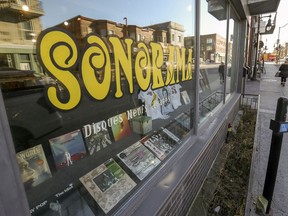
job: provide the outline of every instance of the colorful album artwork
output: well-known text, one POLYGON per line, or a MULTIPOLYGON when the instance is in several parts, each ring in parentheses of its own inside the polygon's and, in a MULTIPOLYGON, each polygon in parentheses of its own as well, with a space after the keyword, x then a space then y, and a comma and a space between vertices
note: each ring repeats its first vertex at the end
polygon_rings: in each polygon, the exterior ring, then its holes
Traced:
POLYGON ((128 136, 132 133, 130 125, 128 120, 127 115, 126 113, 122 113, 122 114, 112 117, 108 119, 108 124, 111 125, 112 132, 114 137, 114 140, 117 141, 122 139, 128 136))
POLYGON ((56 167, 58 169, 65 168, 63 167, 71 166, 77 161, 87 156, 87 153, 83 138, 80 130, 79 129, 74 131, 49 140, 50 145, 56 167))
POLYGON ((38 145, 18 153, 17 154, 17 161, 19 166, 20 172, 21 177, 24 184, 25 189, 27 190, 40 184, 48 179, 52 177, 46 158, 46 157, 41 144, 38 145))
POLYGON ((152 153, 140 142, 136 142, 136 143, 126 149, 118 154, 117 155, 130 170, 141 180, 145 178, 161 161, 152 153))
POLYGON ((109 159, 109 160, 99 166, 91 171, 80 178, 80 180, 84 186, 101 208, 106 214, 128 193, 136 186, 136 184, 117 163, 113 159, 109 159))

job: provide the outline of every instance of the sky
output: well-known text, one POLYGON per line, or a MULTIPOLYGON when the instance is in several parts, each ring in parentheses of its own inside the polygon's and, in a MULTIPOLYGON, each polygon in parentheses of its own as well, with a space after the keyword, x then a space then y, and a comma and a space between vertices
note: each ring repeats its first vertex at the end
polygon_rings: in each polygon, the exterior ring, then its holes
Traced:
POLYGON ((83 1, 75 0, 48 0, 43 2, 45 14, 42 19, 43 28, 51 27, 64 21, 67 19, 80 15, 95 19, 105 19, 120 23, 124 23, 123 17, 127 17, 127 24, 136 25, 142 27, 153 24, 170 21, 174 21, 183 25, 186 30, 186 33, 191 35, 193 26, 192 18, 193 9, 191 6, 191 0, 168 0, 170 1, 162 0, 148 0, 144 1, 130 0, 118 1, 120 0, 81 0, 83 1))
MULTIPOLYGON (((94 19, 104 19, 113 21, 119 23, 126 23, 122 18, 127 17, 127 23, 133 25, 144 27, 150 25, 169 21, 173 21, 183 25, 185 30, 184 35, 189 36, 194 35, 194 29, 195 11, 194 4, 195 0, 148 0, 144 1, 130 0, 80 0, 48 0, 42 1, 45 13, 45 14, 42 18, 43 29, 56 25, 65 21, 66 20, 79 15, 94 19)), ((207 0, 201 0, 201 34, 217 33, 226 38, 226 22, 217 20, 207 12, 207 0)), ((273 46, 277 40, 279 28, 288 23, 288 16, 286 15, 288 6, 288 0, 280 0, 277 16, 276 27, 272 35, 262 36, 261 40, 267 45, 269 50, 273 51, 273 46)), ((281 28, 280 41, 281 43, 288 42, 288 26, 281 28)), ((232 35, 232 28, 230 28, 231 33, 232 35)))
MULTIPOLYGON (((279 40, 280 38, 280 44, 284 45, 285 42, 288 42, 288 17, 287 13, 288 5, 288 0, 280 0, 280 3, 278 7, 277 13, 276 26, 273 34, 264 36, 263 34, 262 39, 262 40, 264 43, 265 46, 267 43, 268 52, 272 52, 273 50, 274 44, 276 44, 278 38, 279 28, 280 26, 280 35, 279 40)), ((272 16, 274 16, 273 13, 272 16)))

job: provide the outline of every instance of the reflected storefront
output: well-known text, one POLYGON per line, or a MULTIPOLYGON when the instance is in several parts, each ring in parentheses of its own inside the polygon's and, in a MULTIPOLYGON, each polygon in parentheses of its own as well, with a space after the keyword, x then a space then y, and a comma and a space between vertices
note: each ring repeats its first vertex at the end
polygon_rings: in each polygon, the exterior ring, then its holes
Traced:
POLYGON ((242 51, 237 47, 245 47, 245 32, 240 32, 240 27, 248 25, 246 19, 240 20, 230 3, 223 1, 186 1, 179 3, 169 1, 164 4, 148 1, 143 4, 127 1, 100 2, 96 3, 88 1, 79 3, 73 2, 68 6, 61 2, 32 0, 16 1, 0 1, 1 8, 0 23, 0 96, 1 144, 6 165, 1 168, 6 174, 1 189, 12 194, 3 205, 10 215, 145 215, 182 215, 187 212, 224 140, 227 124, 233 120, 237 112, 240 95, 239 86, 242 51), (13 207, 12 202, 19 208, 13 207), (16 202, 15 195, 19 197, 16 202))

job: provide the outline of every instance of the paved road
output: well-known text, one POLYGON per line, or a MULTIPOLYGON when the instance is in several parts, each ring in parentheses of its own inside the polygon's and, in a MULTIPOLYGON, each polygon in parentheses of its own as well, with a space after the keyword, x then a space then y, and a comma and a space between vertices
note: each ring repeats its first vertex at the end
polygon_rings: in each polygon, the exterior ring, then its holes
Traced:
MULTIPOLYGON (((280 78, 274 76, 280 66, 269 62, 265 63, 266 74, 262 74, 261 78, 256 81, 246 80, 246 89, 245 93, 260 94, 260 102, 256 127, 254 144, 254 148, 250 178, 250 183, 249 192, 246 209, 246 216, 256 216, 255 205, 258 195, 262 195, 264 184, 269 154, 271 142, 272 132, 269 128, 270 120, 275 118, 275 114, 278 97, 288 97, 288 83, 285 88, 280 85, 280 78)), ((284 134, 278 170, 271 208, 270 215, 277 216, 288 216, 288 138, 288 134, 284 134)))

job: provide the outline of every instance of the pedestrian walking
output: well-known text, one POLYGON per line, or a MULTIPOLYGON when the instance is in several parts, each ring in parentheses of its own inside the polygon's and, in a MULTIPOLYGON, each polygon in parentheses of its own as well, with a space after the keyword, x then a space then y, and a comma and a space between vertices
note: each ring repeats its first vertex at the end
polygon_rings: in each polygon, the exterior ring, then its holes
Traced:
POLYGON ((279 73, 280 71, 279 75, 281 78, 281 85, 284 86, 285 86, 286 80, 286 79, 288 76, 288 63, 283 63, 279 68, 279 73))
POLYGON ((218 70, 220 78, 220 84, 224 83, 224 62, 220 62, 222 63, 220 64, 218 70))

